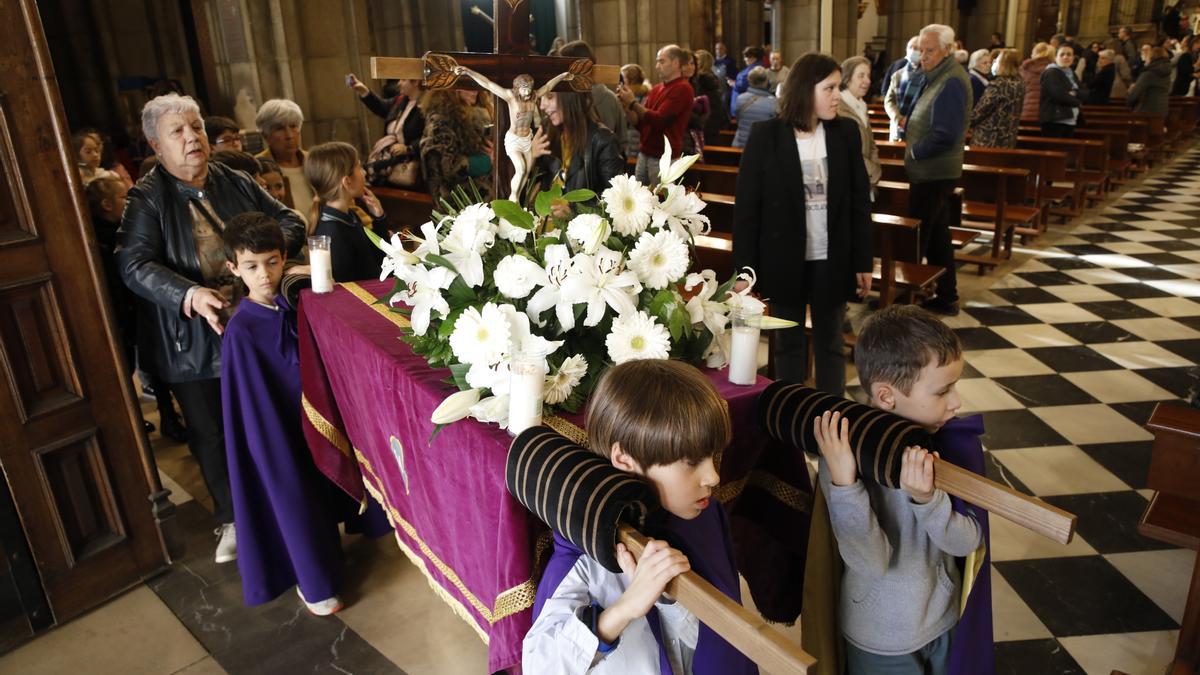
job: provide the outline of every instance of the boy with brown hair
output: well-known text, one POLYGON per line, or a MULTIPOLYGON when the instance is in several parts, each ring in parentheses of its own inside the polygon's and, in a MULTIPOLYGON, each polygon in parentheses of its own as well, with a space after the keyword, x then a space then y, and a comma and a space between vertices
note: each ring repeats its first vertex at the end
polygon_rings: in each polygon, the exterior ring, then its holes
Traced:
POLYGON ((697 620, 691 612, 662 595, 666 584, 683 571, 694 570, 739 604, 740 594, 727 517, 722 506, 711 497, 720 478, 713 458, 730 443, 731 426, 726 403, 706 376, 690 365, 670 360, 634 360, 610 367, 592 394, 587 421, 589 447, 621 471, 642 476, 655 486, 665 513, 659 539, 651 539, 638 562, 620 543, 616 554, 624 574, 615 575, 556 533, 554 550, 538 588, 534 609, 534 623, 524 640, 523 667, 529 673, 640 673, 657 672, 743 674, 758 672, 752 662, 697 620))

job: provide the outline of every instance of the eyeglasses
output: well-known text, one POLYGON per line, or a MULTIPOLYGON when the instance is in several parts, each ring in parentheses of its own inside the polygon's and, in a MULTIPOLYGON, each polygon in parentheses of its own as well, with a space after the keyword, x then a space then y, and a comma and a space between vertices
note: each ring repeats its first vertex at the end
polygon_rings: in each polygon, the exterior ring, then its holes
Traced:
POLYGON ((214 141, 214 145, 222 145, 227 144, 238 143, 242 142, 242 138, 239 136, 233 136, 231 137, 223 137, 219 138, 214 141))

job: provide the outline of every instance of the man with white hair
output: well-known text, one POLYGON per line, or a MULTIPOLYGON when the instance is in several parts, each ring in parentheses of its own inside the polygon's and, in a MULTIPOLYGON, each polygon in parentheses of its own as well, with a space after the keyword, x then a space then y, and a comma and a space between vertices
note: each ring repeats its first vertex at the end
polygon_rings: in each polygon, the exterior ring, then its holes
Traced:
POLYGON ((965 133, 968 126, 973 99, 967 74, 950 55, 955 33, 949 26, 933 24, 921 29, 919 36, 922 77, 909 86, 901 103, 904 138, 907 144, 905 166, 911 187, 909 195, 910 215, 921 220, 920 235, 922 253, 930 265, 945 267, 946 273, 937 280, 937 295, 922 304, 926 309, 948 315, 957 314, 957 289, 954 253, 950 232, 957 205, 952 193, 962 174, 965 133))
POLYGON ((919 76, 921 68, 920 63, 919 36, 914 36, 908 41, 905 57, 892 64, 884 80, 882 87, 884 91, 884 106, 890 120, 889 129, 889 141, 895 141, 900 140, 902 136, 900 130, 903 126, 900 104, 911 81, 919 76))

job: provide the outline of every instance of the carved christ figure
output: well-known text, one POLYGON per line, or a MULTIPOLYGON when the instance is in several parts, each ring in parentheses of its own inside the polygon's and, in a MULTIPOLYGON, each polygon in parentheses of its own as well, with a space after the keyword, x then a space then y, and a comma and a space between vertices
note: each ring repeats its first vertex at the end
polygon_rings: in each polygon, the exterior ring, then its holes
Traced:
POLYGON ((525 73, 514 78, 512 89, 506 89, 471 69, 457 65, 454 69, 455 76, 467 75, 480 86, 508 103, 510 122, 504 141, 505 152, 514 165, 514 174, 511 181, 509 199, 519 200, 520 189, 532 165, 533 128, 536 119, 538 100, 561 82, 574 79, 574 73, 566 72, 554 77, 537 90, 533 89, 534 79, 525 73))

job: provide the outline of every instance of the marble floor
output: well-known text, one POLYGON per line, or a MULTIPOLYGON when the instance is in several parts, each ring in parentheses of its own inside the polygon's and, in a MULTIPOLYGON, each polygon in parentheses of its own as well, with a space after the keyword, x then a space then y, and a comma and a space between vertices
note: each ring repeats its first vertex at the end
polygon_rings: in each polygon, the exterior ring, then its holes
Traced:
MULTIPOLYGON (((959 386, 967 413, 983 413, 991 477, 1078 514, 1078 535, 1065 547, 992 518, 993 594, 998 673, 1161 673, 1172 655, 1195 554, 1140 537, 1135 526, 1150 494, 1145 485, 1152 436, 1142 427, 1157 402, 1187 396, 1200 351, 1200 150, 1191 150, 1087 214, 1017 249, 1012 260, 984 277, 959 269, 964 312, 947 321, 964 341, 969 366, 959 386)), ((389 538, 373 541, 347 535, 347 607, 333 618, 314 618, 289 593, 258 608, 244 607, 236 565, 215 565, 209 502, 196 465, 183 446, 151 433, 163 481, 173 492, 189 552, 171 570, 74 621, 0 657, 0 672, 31 674, 75 672, 156 675, 226 673, 480 673, 486 668, 486 645, 430 589, 424 578, 389 538)), ((152 403, 143 404, 148 420, 158 422, 152 403)), ((850 312, 856 325, 866 310, 861 304, 850 312)))

